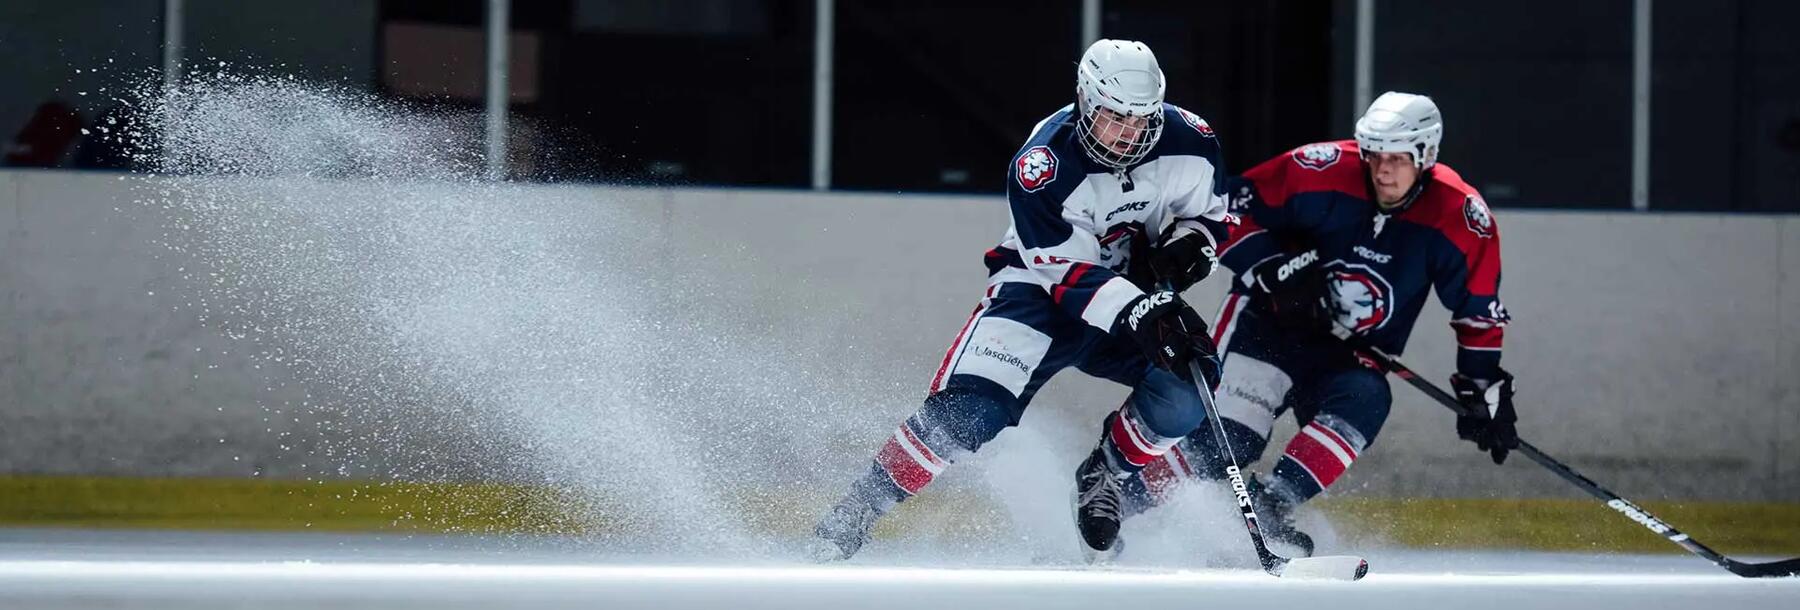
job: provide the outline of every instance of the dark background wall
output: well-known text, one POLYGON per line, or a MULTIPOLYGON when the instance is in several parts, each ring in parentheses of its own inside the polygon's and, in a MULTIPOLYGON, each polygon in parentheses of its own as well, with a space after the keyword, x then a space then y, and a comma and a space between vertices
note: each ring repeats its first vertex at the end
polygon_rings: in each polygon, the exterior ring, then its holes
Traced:
MULTIPOLYGON (((814 5, 811 0, 514 0, 512 19, 512 176, 521 180, 806 187, 810 179, 814 5)), ((1443 157, 1500 207, 1629 208, 1633 1, 1465 3, 1377 0, 1373 89, 1427 92, 1441 103, 1448 127, 1443 157)), ((833 187, 853 190, 997 193, 1006 161, 1035 122, 1072 99, 1073 63, 1080 53, 1080 1, 844 0, 835 4, 833 187)), ((1800 41, 1786 31, 1800 19, 1800 4, 1775 0, 1658 0, 1653 4, 1652 209, 1800 212, 1800 41)), ((1169 79, 1168 99, 1208 118, 1223 137, 1229 167, 1241 169, 1302 143, 1348 136, 1353 116, 1354 1, 1104 0, 1101 35, 1146 40, 1157 52, 1169 79)), ((183 57, 191 71, 226 61, 239 68, 284 71, 411 105, 479 117, 484 73, 482 0, 331 0, 315 3, 189 1, 183 57)), ((68 130, 100 121, 107 107, 85 92, 121 75, 159 76, 163 17, 159 3, 124 0, 15 0, 0 6, 0 134, 11 152, 52 132, 52 167, 96 167, 68 130), (44 102, 63 103, 65 119, 28 127, 44 102)))

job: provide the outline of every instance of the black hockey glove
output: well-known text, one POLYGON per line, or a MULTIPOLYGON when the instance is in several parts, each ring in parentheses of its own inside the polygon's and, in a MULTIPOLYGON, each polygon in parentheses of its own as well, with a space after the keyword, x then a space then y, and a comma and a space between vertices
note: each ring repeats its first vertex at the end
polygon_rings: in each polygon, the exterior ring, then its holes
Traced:
POLYGON ((1173 285, 1175 292, 1180 293, 1207 277, 1217 268, 1218 260, 1212 239, 1202 229, 1184 228, 1173 228, 1170 233, 1153 252, 1150 259, 1150 265, 1158 283, 1168 283, 1173 285))
POLYGON ((1257 264, 1249 272, 1252 287, 1265 295, 1259 300, 1278 325, 1294 330, 1330 332, 1329 324, 1332 317, 1326 304, 1323 262, 1316 248, 1297 253, 1270 259, 1257 264))
POLYGON ((1215 355, 1216 349, 1209 335, 1206 322, 1173 292, 1160 290, 1148 293, 1132 301, 1122 312, 1112 331, 1113 336, 1125 335, 1132 338, 1152 364, 1174 373, 1184 380, 1193 381, 1188 365, 1191 358, 1207 358, 1215 355))
POLYGON ((1517 419, 1513 404, 1514 380, 1509 373, 1501 371, 1498 380, 1478 380, 1455 373, 1451 378, 1451 385, 1459 401, 1470 413, 1457 416, 1457 431, 1459 438, 1475 442, 1479 450, 1490 453, 1495 464, 1502 464, 1511 450, 1520 446, 1515 424, 1517 419))

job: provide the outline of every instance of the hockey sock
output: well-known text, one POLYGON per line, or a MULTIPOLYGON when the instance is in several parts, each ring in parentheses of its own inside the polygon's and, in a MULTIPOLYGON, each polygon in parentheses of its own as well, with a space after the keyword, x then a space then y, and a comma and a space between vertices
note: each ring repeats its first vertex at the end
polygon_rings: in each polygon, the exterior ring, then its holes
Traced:
POLYGON ((1336 418, 1322 415, 1300 429, 1287 446, 1273 473, 1277 480, 1298 497, 1293 499, 1302 502, 1318 494, 1342 476, 1366 445, 1364 438, 1358 431, 1336 418))
POLYGON ((1127 404, 1108 417, 1105 423, 1105 440, 1102 444, 1110 463, 1120 472, 1136 472, 1158 459, 1179 441, 1180 437, 1163 437, 1148 428, 1127 404))

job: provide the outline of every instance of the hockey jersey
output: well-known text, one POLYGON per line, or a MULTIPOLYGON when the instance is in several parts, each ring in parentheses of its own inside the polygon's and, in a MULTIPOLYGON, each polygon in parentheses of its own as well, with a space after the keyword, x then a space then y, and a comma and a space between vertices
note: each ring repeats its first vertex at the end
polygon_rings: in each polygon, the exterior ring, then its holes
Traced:
POLYGON ((1355 140, 1305 145, 1254 167, 1232 183, 1232 212, 1241 218, 1221 251, 1222 263, 1235 273, 1234 291, 1254 297, 1246 276, 1251 267, 1295 247, 1317 247, 1326 264, 1327 294, 1338 323, 1363 335, 1376 347, 1400 355, 1430 290, 1434 288, 1442 305, 1450 311, 1458 348, 1457 370, 1480 380, 1496 378, 1504 329, 1510 318, 1498 295, 1501 274, 1500 235, 1495 218, 1478 193, 1449 166, 1439 163, 1420 178, 1427 181, 1415 199, 1402 209, 1382 212, 1374 202, 1355 140))
POLYGON ((1203 232, 1215 246, 1226 238, 1228 198, 1219 144, 1211 127, 1196 114, 1165 103, 1163 134, 1145 157, 1121 172, 1090 161, 1083 150, 1072 104, 1039 122, 1008 168, 1007 189, 1012 222, 1000 244, 985 255, 991 283, 1020 282, 1042 287, 1061 311, 1108 332, 1124 307, 1151 286, 1145 255, 1165 233, 1183 227, 1203 232))

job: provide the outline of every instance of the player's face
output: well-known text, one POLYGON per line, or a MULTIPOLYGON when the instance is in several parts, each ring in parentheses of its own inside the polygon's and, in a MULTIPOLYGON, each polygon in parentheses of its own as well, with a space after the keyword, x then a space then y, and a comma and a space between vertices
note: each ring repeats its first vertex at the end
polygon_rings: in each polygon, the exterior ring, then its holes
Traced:
POLYGON ((1105 108, 1100 108, 1094 118, 1093 133, 1096 141, 1113 152, 1122 155, 1130 154, 1135 143, 1139 142, 1149 124, 1149 118, 1145 117, 1120 114, 1105 108))
POLYGON ((1364 154, 1364 159, 1368 165, 1375 191, 1377 203, 1384 208, 1398 205, 1418 180, 1421 170, 1415 166, 1410 153, 1376 152, 1364 154))

